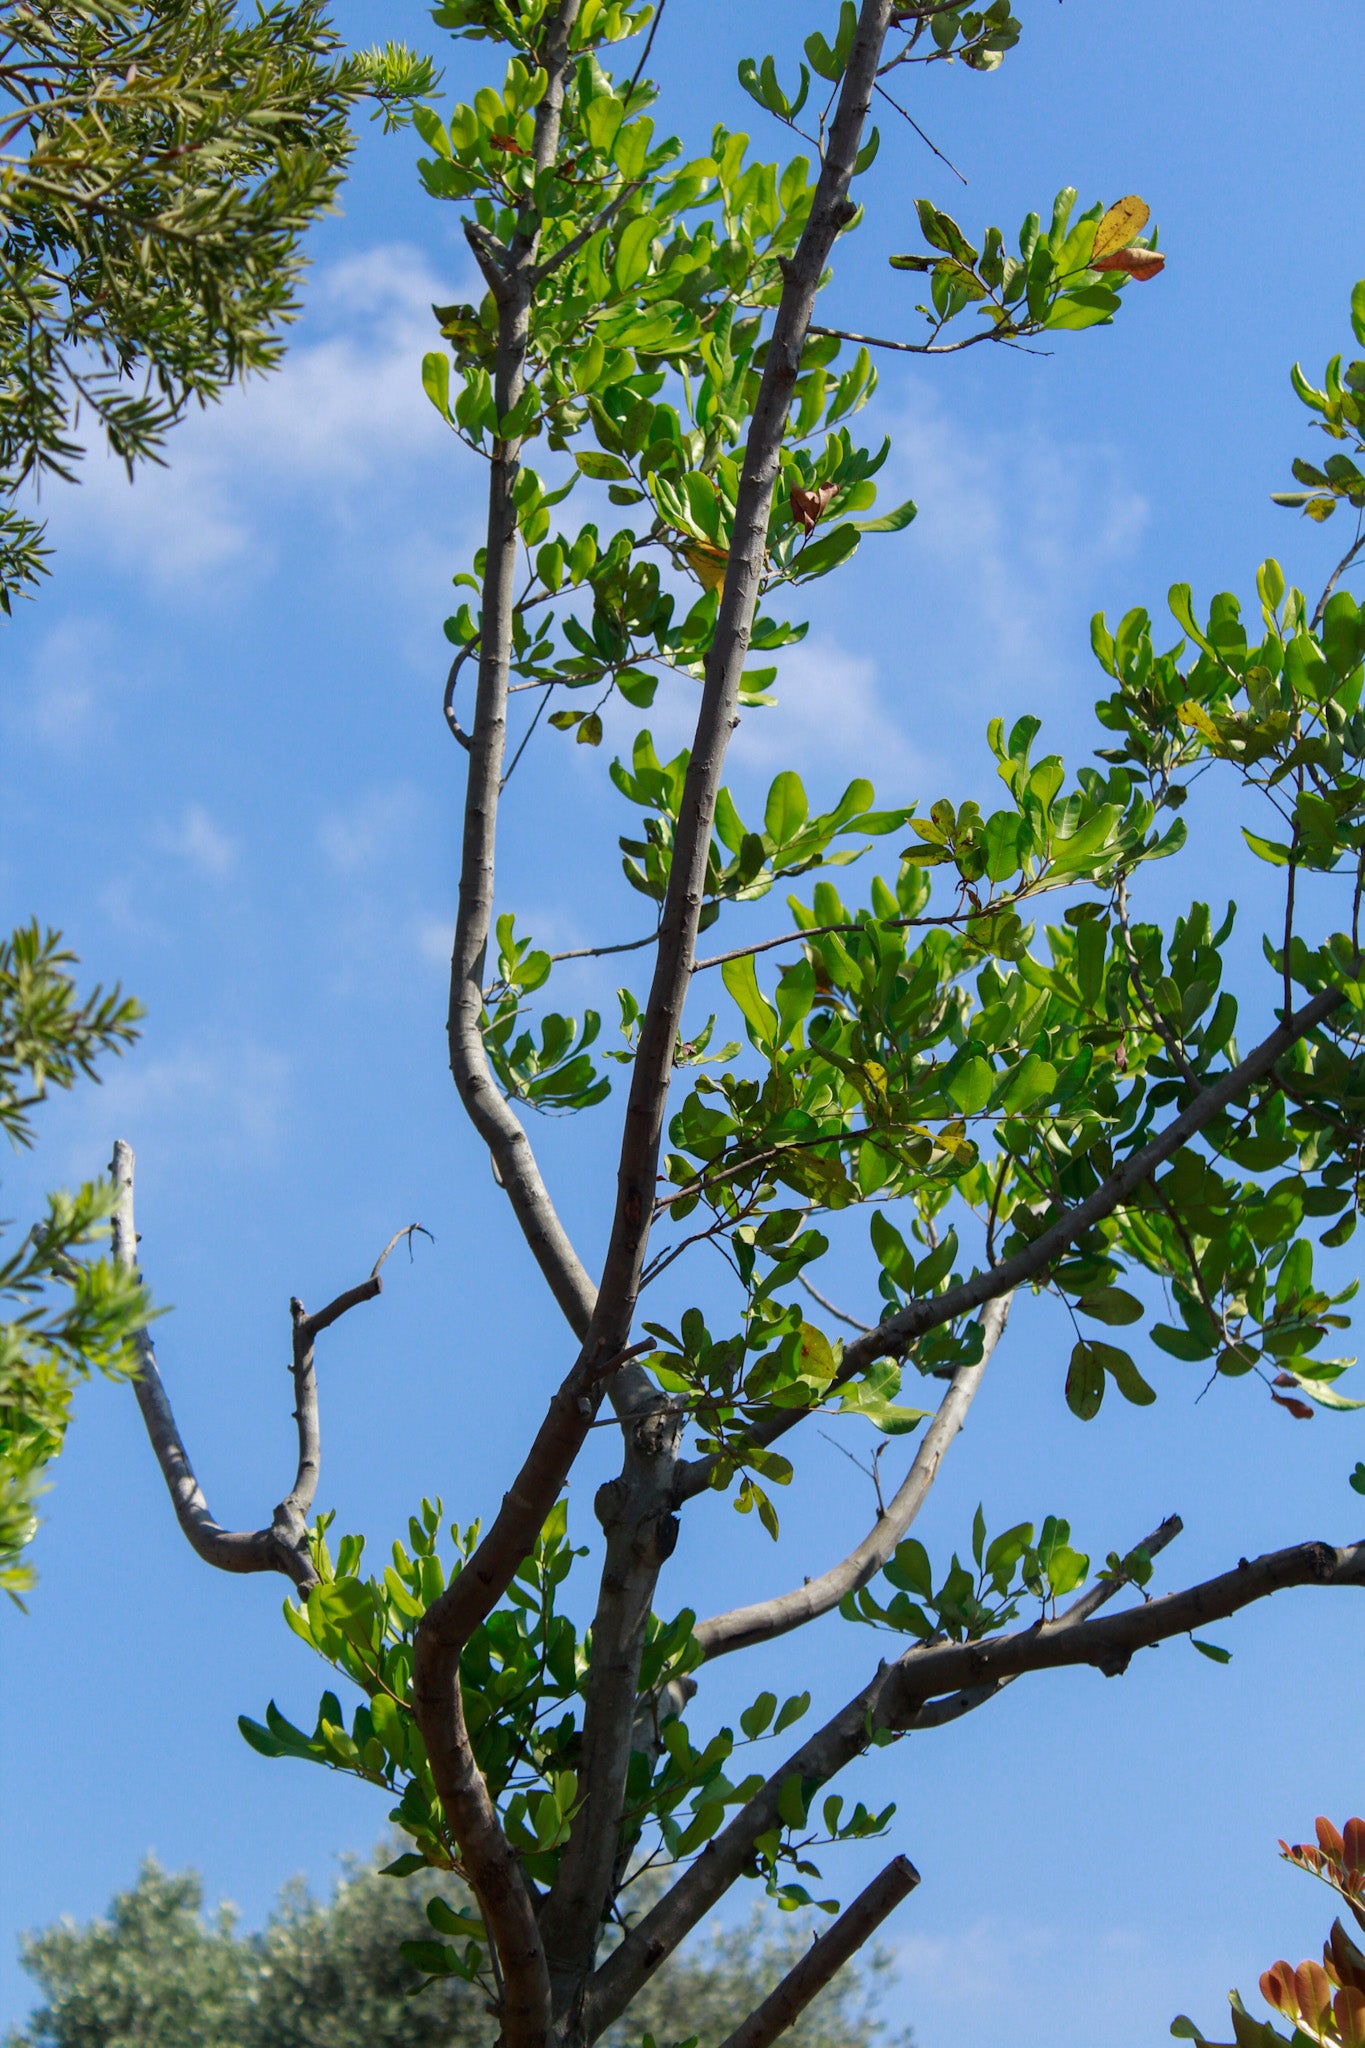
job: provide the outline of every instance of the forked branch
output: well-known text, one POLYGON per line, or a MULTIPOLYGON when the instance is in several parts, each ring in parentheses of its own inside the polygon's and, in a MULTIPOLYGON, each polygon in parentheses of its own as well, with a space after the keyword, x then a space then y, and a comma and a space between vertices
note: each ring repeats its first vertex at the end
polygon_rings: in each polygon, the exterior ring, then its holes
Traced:
POLYGON ((836 1607, 845 1596, 867 1584, 888 1561, 926 1500, 950 1445, 960 1431, 1006 1323, 1012 1298, 1007 1296, 989 1304, 984 1316, 983 1356, 975 1365, 959 1367, 931 1421, 905 1480, 868 1536, 840 1563, 788 1593, 722 1614, 700 1623, 694 1633, 708 1660, 788 1633, 836 1607))
MULTIPOLYGON (((229 1531, 213 1517, 184 1445, 158 1369, 151 1337, 145 1328, 134 1338, 139 1360, 133 1387, 147 1431, 184 1535, 199 1556, 218 1569, 239 1573, 274 1571, 287 1575, 303 1593, 317 1581, 305 1529, 320 1472, 320 1429, 314 1355, 314 1338, 348 1311, 382 1292, 381 1267, 399 1241, 423 1228, 414 1224, 394 1234, 365 1281, 344 1292, 311 1317, 296 1297, 290 1303, 293 1330, 291 1370, 294 1386, 298 1454, 294 1485, 275 1509, 270 1526, 254 1531, 229 1531)), ((118 1197, 113 1219, 113 1253, 116 1263, 132 1272, 138 1269, 134 1205, 134 1151, 124 1140, 115 1142, 111 1171, 118 1197)))

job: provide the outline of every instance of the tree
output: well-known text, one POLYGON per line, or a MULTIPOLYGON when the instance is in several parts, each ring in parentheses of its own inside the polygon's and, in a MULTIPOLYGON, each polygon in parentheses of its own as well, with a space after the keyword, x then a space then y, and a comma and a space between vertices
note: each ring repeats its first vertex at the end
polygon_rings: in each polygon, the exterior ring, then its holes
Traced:
MULTIPOLYGON (((741 1878, 757 1878, 781 1906, 808 1905, 824 1847, 884 1834, 891 1819, 831 1788, 868 1750, 975 1712, 1023 1675, 1080 1663, 1117 1676, 1138 1650, 1203 1627, 1287 1586, 1365 1583, 1365 1546, 1307 1541, 1165 1594, 1145 1593, 1180 1520, 1120 1533, 1097 1572, 1059 1513, 998 1530, 982 1508, 951 1560, 932 1560, 910 1529, 1002 1341, 1016 1297, 1046 1290, 1067 1305, 1077 1335, 1055 1399, 1090 1420, 1107 1395, 1148 1406, 1157 1391, 1118 1333, 1145 1325, 1163 1377, 1172 1359, 1275 1402, 1286 1426, 1351 1402, 1324 1347, 1350 1294, 1325 1272, 1355 1226, 1362 1124, 1360 900, 1365 879, 1361 610, 1334 580, 1315 607, 1267 561, 1251 631, 1235 595, 1169 597, 1182 637, 1167 648, 1144 610, 1092 628, 1105 683, 1097 767, 1035 754, 1039 720, 989 727, 1004 800, 881 808, 862 778, 824 811, 786 771, 748 823, 721 778, 739 716, 772 717, 773 653, 800 636, 786 594, 911 523, 913 505, 873 514, 882 451, 856 446, 847 422, 873 391, 873 347, 933 354, 1104 325, 1163 262, 1139 197, 1025 217, 1016 255, 920 201, 924 250, 892 261, 927 280, 918 338, 881 342, 814 321, 877 150, 869 112, 917 62, 990 71, 1020 34, 1009 9, 844 0, 787 87, 772 57, 740 68, 745 90, 816 152, 783 166, 747 162, 748 138, 718 128, 701 158, 656 135, 645 62, 608 74, 609 50, 658 22, 610 0, 448 0, 435 19, 506 65, 466 106, 416 109, 425 189, 460 207, 485 298, 436 309, 445 344, 421 368, 440 417, 489 464, 488 529, 454 619, 445 712, 468 769, 448 1030, 453 1081, 567 1327, 565 1372, 488 1522, 444 1532, 442 1503, 424 1500, 385 1566, 365 1572, 362 1540, 317 1517, 317 1338, 380 1288, 379 1270, 312 1316, 293 1302, 298 1478, 267 1527, 224 1530, 197 1486, 148 1344, 136 1386, 185 1534, 210 1564, 289 1577, 288 1624, 361 1698, 349 1715, 329 1689, 310 1733, 270 1708, 242 1730, 262 1755, 307 1759, 386 1789, 411 1847, 392 1870, 458 1870, 478 1910, 432 1905, 428 1974, 484 1983, 510 2048, 597 2041, 741 1878), (556 964, 495 900, 500 795, 533 733, 597 748, 609 697, 644 712, 664 686, 695 716, 691 747, 663 762, 645 730, 609 778, 633 814, 620 845, 650 928, 592 950, 651 963, 620 999, 622 1041, 596 1063, 600 1016, 532 1015, 556 964), (718 1489, 781 1541, 775 1498, 814 1416, 834 1410, 920 1442, 908 1472, 853 1553, 771 1600, 697 1620, 706 1586, 658 1612, 659 1582, 689 1502, 718 1489), (1196 901, 1166 928, 1136 911, 1150 863, 1182 854, 1189 784, 1214 774, 1242 807, 1251 851, 1281 878, 1247 1030, 1223 974, 1234 921, 1196 901), (821 1728, 788 1738, 810 1703, 760 1689, 734 1729, 704 1727, 704 1669, 836 1611, 890 1652, 821 1728), (611 1061, 625 1070, 617 1198, 596 1282, 571 1243, 530 1145, 530 1112, 588 1112, 611 1093, 611 1061), (596 1495, 600 1576, 590 1635, 564 1611, 560 1589, 582 1555, 562 1491, 594 1425, 620 1429, 622 1471, 596 1495), (723 1252, 735 1283, 667 1324, 640 1312, 643 1291, 702 1244, 723 1252), (775 886, 847 864, 894 834, 900 863, 850 906, 825 874, 766 931, 750 912, 775 886), (866 1209, 875 1316, 834 1308, 811 1275, 866 1209), (592 516, 571 532, 555 516, 579 480, 592 516), (727 997, 748 1044, 717 1044, 727 997), (536 706, 510 746, 515 692, 536 706), (642 1912, 634 1885, 666 1879, 642 1912), (541 438, 554 475, 525 459, 541 438)), ((728 2048, 771 2042, 917 1881, 898 1856, 831 1927, 731 2036, 728 2048)), ((1309 401, 1337 439, 1354 433, 1365 366, 1335 367, 1309 401)), ((133 1156, 121 1148, 117 1247, 134 1260, 133 1156)), ((542 857, 563 858, 543 817, 542 857)))
MULTIPOLYGON (((412 1880, 390 1883, 364 1868, 351 1868, 326 1902, 316 1901, 300 1883, 286 1886, 263 1932, 243 1939, 227 1906, 205 1924, 200 1880, 192 1871, 169 1876, 149 1861, 130 1890, 115 1896, 107 1918, 79 1928, 66 1920, 23 1942, 23 1957, 45 2000, 24 2031, 9 2033, 6 2048, 162 2048, 359 2048, 421 2048, 424 2043, 488 2043, 493 2026, 477 1989, 456 1978, 421 1992, 422 1974, 401 1952, 402 1943, 430 1939, 423 1898, 412 1880)), ((680 2011, 707 2044, 721 2040, 744 2015, 754 1970, 779 1970, 795 1960, 803 1945, 801 1928, 788 1923, 779 1935, 733 1930, 670 1962, 631 2017, 661 2038, 680 2011)), ((866 1985, 850 1973, 805 2014, 795 2036, 798 2048, 868 2048, 883 2036, 866 2005, 866 1985)), ((467 1904, 455 1881, 448 1881, 443 1896, 467 1904)))
MULTIPOLYGON (((391 119, 433 81, 429 67, 396 45, 346 60, 318 0, 262 8, 244 25, 222 0, 42 0, 6 9, 0 36, 0 359, 0 612, 47 571, 42 526, 20 500, 46 476, 75 477, 81 412, 98 422, 110 450, 128 466, 160 459, 169 430, 193 402, 205 405, 235 379, 274 368, 283 353, 283 330, 297 314, 305 228, 329 209, 352 148, 347 109, 368 92, 391 119)), ((135 1364, 126 1340, 148 1311, 143 1293, 103 1257, 112 1196, 108 1183, 89 1183, 74 1197, 59 1193, 20 1248, 0 1263, 0 1299, 16 1311, 0 1328, 0 1587, 15 1597, 33 1581, 24 1554, 35 1530, 34 1493, 65 1435, 74 1380, 95 1369, 118 1374, 135 1364)), ((0 944, 0 1125, 13 1145, 33 1142, 31 1114, 51 1083, 65 1088, 134 1038, 138 1006, 117 993, 79 998, 59 935, 31 924, 0 944)))
MULTIPOLYGON (((14 1314, 0 1324, 0 1588, 17 1600, 33 1579, 24 1555, 36 1528, 35 1501, 42 1471, 59 1453, 68 1423, 74 1384, 94 1369, 114 1375, 136 1367, 130 1334, 147 1320, 150 1304, 137 1278, 108 1257, 109 1222, 115 1195, 108 1183, 87 1183, 74 1196, 61 1191, 49 1197, 45 1216, 16 1247, 0 1258, 0 1299, 14 1314)), ((135 1037, 140 1008, 117 989, 79 996, 69 971, 75 960, 56 934, 33 923, 0 940, 0 1131, 16 1149, 34 1143, 33 1113, 53 1086, 67 1090, 83 1077, 94 1077, 98 1056, 120 1050, 135 1037)))
POLYGON ((0 610, 46 569, 41 524, 15 500, 46 473, 71 478, 83 451, 75 435, 84 410, 126 466, 160 458, 168 431, 194 400, 205 405, 233 381, 279 363, 283 328, 297 315, 303 232, 331 206, 353 145, 346 112, 361 90, 377 89, 392 106, 432 83, 429 71, 395 46, 346 63, 320 0, 278 0, 244 22, 221 0, 38 0, 5 10, 0 87, 6 102, 0 146, 0 610))
MULTIPOLYGON (((1296 1967, 1281 1959, 1260 1976, 1260 1990, 1267 2004, 1292 2025, 1292 2037, 1249 2015, 1238 1992, 1230 1994, 1235 2048, 1361 2048, 1365 2041, 1365 1955, 1338 1918, 1333 1923, 1319 1964, 1310 1959, 1296 1967)), ((1279 1845, 1285 1861, 1320 1878, 1344 1900, 1359 1928, 1365 1929, 1365 1821, 1355 1816, 1340 1830, 1321 1815, 1316 1822, 1317 1844, 1279 1845)), ((1213 2048, 1192 2021, 1182 2015, 1172 2023, 1171 2034, 1213 2048)))

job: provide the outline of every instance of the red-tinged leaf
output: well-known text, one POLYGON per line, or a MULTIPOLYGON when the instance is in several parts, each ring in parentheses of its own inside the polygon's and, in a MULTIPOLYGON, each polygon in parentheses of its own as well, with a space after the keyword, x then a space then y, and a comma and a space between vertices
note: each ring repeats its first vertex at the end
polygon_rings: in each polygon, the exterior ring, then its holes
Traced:
POLYGON ((1321 1964, 1309 1960, 1299 1965, 1294 1974, 1294 1983, 1300 2011, 1309 2021, 1316 2031, 1321 2031, 1323 2018, 1331 2011, 1332 1989, 1330 1982, 1321 1964))
POLYGON ((1272 1400, 1290 1412, 1296 1419, 1309 1420, 1313 1419, 1314 1411, 1310 1404, 1299 1400, 1272 1392, 1272 1400))
POLYGON ((1100 271, 1121 271, 1138 281, 1147 281, 1159 274, 1164 267, 1166 259, 1164 253, 1144 248, 1120 248, 1097 258, 1092 256, 1089 268, 1100 271))
POLYGON ((1296 1386, 1300 1383, 1293 1375, 1285 1372, 1279 1372, 1273 1377, 1271 1385, 1285 1388, 1296 1386))
POLYGON ((1361 2048, 1365 2041, 1365 1994, 1352 1987, 1344 1987, 1337 1992, 1333 2001, 1333 2011, 1343 2048, 1361 2048))
POLYGON ((1260 1988, 1262 1996, 1268 2004, 1286 2016, 1292 2018, 1297 2016, 1298 2007, 1293 1988, 1293 1967, 1281 1959, 1260 1976, 1260 1988))
POLYGON ((1365 1994, 1365 1955, 1347 1933, 1339 1918, 1334 1923, 1324 1951, 1324 1963, 1330 1955, 1330 1966, 1337 1982, 1345 1988, 1353 1988, 1365 1994))
POLYGON ((531 153, 512 136, 494 135, 489 138, 490 146, 493 150, 507 155, 527 156, 531 153))
POLYGON ((1344 1831, 1344 1858, 1347 1869, 1354 1874, 1365 1871, 1365 1821, 1359 1817, 1353 1817, 1347 1821, 1344 1831))
POLYGON ((795 488, 790 495, 790 505, 793 516, 807 534, 811 533, 836 495, 837 488, 834 483, 828 482, 813 489, 795 488))
POLYGON ((1324 1855, 1333 1861, 1340 1862, 1345 1859, 1345 1844, 1342 1836, 1333 1823, 1324 1816, 1319 1816, 1316 1821, 1315 1828, 1319 1845, 1324 1855))

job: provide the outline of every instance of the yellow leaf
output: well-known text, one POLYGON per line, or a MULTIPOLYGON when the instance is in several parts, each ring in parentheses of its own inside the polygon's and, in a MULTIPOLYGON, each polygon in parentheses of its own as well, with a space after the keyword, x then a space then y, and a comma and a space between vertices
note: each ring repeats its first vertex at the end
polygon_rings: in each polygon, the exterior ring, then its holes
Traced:
POLYGON ((686 546, 683 551, 685 558, 705 589, 709 591, 719 590, 723 585, 729 556, 701 546, 686 546))
POLYGON ((1128 245, 1142 230, 1150 216, 1150 208, 1138 195, 1129 195, 1119 200, 1107 210, 1097 227, 1091 262, 1128 245))
POLYGON ((1194 727, 1208 740, 1215 744, 1219 743, 1221 736, 1217 726, 1204 708, 1192 700, 1187 700, 1181 704, 1179 712, 1182 723, 1194 727))

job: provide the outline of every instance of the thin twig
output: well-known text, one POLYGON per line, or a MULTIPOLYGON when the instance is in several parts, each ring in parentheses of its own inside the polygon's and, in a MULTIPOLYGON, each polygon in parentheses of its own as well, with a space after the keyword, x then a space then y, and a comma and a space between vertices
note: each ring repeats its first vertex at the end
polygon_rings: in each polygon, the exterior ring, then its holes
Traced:
POLYGON ((930 150, 935 157, 939 158, 966 187, 968 179, 925 132, 904 107, 891 96, 879 82, 875 89, 907 122, 930 150))
POLYGON ((1327 604, 1340 578, 1365 545, 1365 521, 1358 520, 1357 537, 1328 580, 1316 606, 1310 622, 1310 631, 1316 632, 1321 624, 1327 604))
POLYGON ((831 1301, 801 1272, 797 1276, 800 1285, 817 1303, 838 1320, 855 1329, 866 1334, 871 1332, 875 1325, 864 1322, 839 1308, 831 1301))

